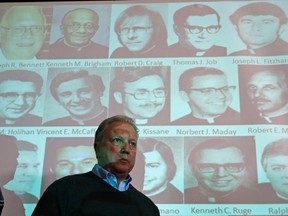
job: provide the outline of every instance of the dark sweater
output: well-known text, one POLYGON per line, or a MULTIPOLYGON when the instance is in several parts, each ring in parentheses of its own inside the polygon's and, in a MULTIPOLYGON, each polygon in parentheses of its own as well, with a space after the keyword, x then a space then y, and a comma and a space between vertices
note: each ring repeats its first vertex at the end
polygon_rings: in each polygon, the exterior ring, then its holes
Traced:
POLYGON ((160 216, 159 211, 155 204, 148 198, 137 190, 131 185, 127 191, 119 191, 111 186, 93 173, 91 172, 75 175, 65 177, 56 181, 49 186, 40 199, 32 215, 33 216, 81 216, 93 216, 149 216, 160 216))

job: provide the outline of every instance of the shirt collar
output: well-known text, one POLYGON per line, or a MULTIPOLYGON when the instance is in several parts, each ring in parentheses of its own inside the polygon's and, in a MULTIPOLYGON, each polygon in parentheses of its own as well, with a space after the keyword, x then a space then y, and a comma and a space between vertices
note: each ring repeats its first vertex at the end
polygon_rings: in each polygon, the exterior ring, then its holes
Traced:
POLYGON ((129 187, 131 183, 132 179, 130 175, 118 185, 116 176, 108 171, 106 170, 98 164, 97 164, 93 167, 92 172, 95 174, 106 182, 110 185, 116 189, 120 191, 124 191, 128 190, 129 187))

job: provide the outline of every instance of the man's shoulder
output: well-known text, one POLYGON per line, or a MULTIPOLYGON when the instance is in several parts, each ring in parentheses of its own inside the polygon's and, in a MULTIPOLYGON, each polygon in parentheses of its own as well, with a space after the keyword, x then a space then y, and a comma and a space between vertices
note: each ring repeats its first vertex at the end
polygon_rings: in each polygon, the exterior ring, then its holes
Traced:
POLYGON ((17 119, 14 125, 12 126, 38 126, 42 124, 42 118, 38 116, 31 114, 27 114, 21 118, 17 119))

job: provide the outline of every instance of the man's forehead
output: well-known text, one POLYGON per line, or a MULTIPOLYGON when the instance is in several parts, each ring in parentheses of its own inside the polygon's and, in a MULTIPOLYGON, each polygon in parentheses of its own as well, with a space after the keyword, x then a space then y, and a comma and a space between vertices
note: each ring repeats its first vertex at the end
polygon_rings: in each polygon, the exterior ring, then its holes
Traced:
POLYGON ((194 78, 189 81, 191 81, 191 85, 196 88, 196 86, 203 87, 201 86, 210 87, 214 87, 219 85, 226 85, 228 81, 226 76, 224 75, 219 75, 207 74, 209 75, 198 76, 192 77, 194 78))
POLYGON ((156 75, 150 75, 142 77, 137 80, 130 82, 124 82, 124 87, 128 88, 143 89, 153 89, 161 87, 164 87, 164 83, 161 77, 160 76, 155 74, 156 75))
POLYGON ((127 17, 123 22, 121 26, 122 27, 136 26, 140 25, 143 26, 141 25, 151 24, 152 22, 149 16, 147 15, 143 16, 137 16, 127 17))
POLYGON ((203 16, 197 15, 193 16, 195 15, 188 16, 186 20, 186 24, 191 25, 202 26, 206 26, 206 24, 213 25, 218 24, 218 19, 216 14, 208 14, 203 16))
POLYGON ((240 21, 245 20, 259 21, 272 20, 278 20, 278 21, 280 20, 279 17, 272 15, 266 14, 268 15, 244 15, 239 19, 240 21))
POLYGON ((36 87, 34 82, 29 81, 11 80, 6 80, 0 83, 0 91, 1 91, 19 92, 28 90, 31 91, 36 91, 36 87), (17 88, 14 87, 17 86, 17 88))

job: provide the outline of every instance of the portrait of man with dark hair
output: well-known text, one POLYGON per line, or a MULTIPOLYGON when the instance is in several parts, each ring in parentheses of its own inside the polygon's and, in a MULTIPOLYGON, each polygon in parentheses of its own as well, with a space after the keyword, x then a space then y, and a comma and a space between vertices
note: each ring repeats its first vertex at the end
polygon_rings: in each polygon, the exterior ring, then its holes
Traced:
POLYGON ((288 65, 240 65, 239 68, 240 96, 241 106, 241 111, 242 117, 245 122, 249 124, 281 124, 288 125, 288 65))
POLYGON ((146 58, 161 57, 165 57, 167 53, 167 32, 165 24, 161 15, 159 12, 143 5, 136 5, 128 8, 123 11, 118 17, 115 23, 114 30, 120 43, 122 46, 113 51, 110 58, 146 58))
POLYGON ((169 204, 183 203, 183 193, 178 189, 171 183, 176 174, 177 169, 175 157, 172 148, 167 144, 159 139, 153 138, 140 138, 138 149, 144 154, 145 162, 145 169, 143 190, 144 194, 154 201, 156 203, 160 203, 164 204, 171 203, 169 204))
POLYGON ((281 38, 282 33, 286 27, 287 21, 287 16, 281 7, 273 3, 267 2, 253 2, 255 3, 250 3, 239 8, 232 14, 230 16, 230 20, 237 32, 240 38, 247 47, 245 50, 235 51, 229 55, 236 56, 251 56, 288 55, 288 43, 281 38))
POLYGON ((168 101, 169 97, 168 95, 169 89, 169 75, 168 68, 164 67, 127 67, 123 68, 115 68, 114 72, 115 76, 111 82, 110 97, 112 101, 110 104, 110 114, 122 113, 132 118, 134 118, 137 125, 154 125, 164 124, 169 122, 169 105, 168 101))
MULTIPOLYGON (((185 203, 211 204, 244 203, 255 203, 255 190, 252 189, 256 186, 256 163, 255 144, 252 137, 213 137, 200 141, 187 155, 187 162, 197 182, 197 186, 188 188, 185 189, 185 203)), ((186 147, 191 144, 189 139, 186 139, 186 147)))
POLYGON ((42 87, 43 83, 43 78, 37 73, 33 71, 21 70, 7 70, 0 73, 0 126, 36 126, 41 125, 42 121, 41 117, 30 113, 34 108, 38 99, 41 94, 42 87))
POLYGON ((90 73, 86 70, 77 70, 61 72, 56 74, 53 78, 50 84, 50 92, 52 96, 69 114, 69 116, 54 119, 44 123, 45 126, 60 126, 58 125, 67 126, 95 126, 99 124, 103 119, 107 117, 107 108, 102 105, 101 98, 103 95, 105 90, 105 86, 101 77, 98 75, 90 73))
POLYGON ((226 47, 216 45, 217 41, 217 35, 221 28, 220 20, 220 16, 217 11, 210 7, 206 5, 200 4, 195 4, 191 5, 185 6, 176 11, 173 16, 173 29, 178 38, 178 42, 173 44, 169 46, 168 51, 168 56, 173 57, 197 57, 226 56, 227 54, 226 47))

